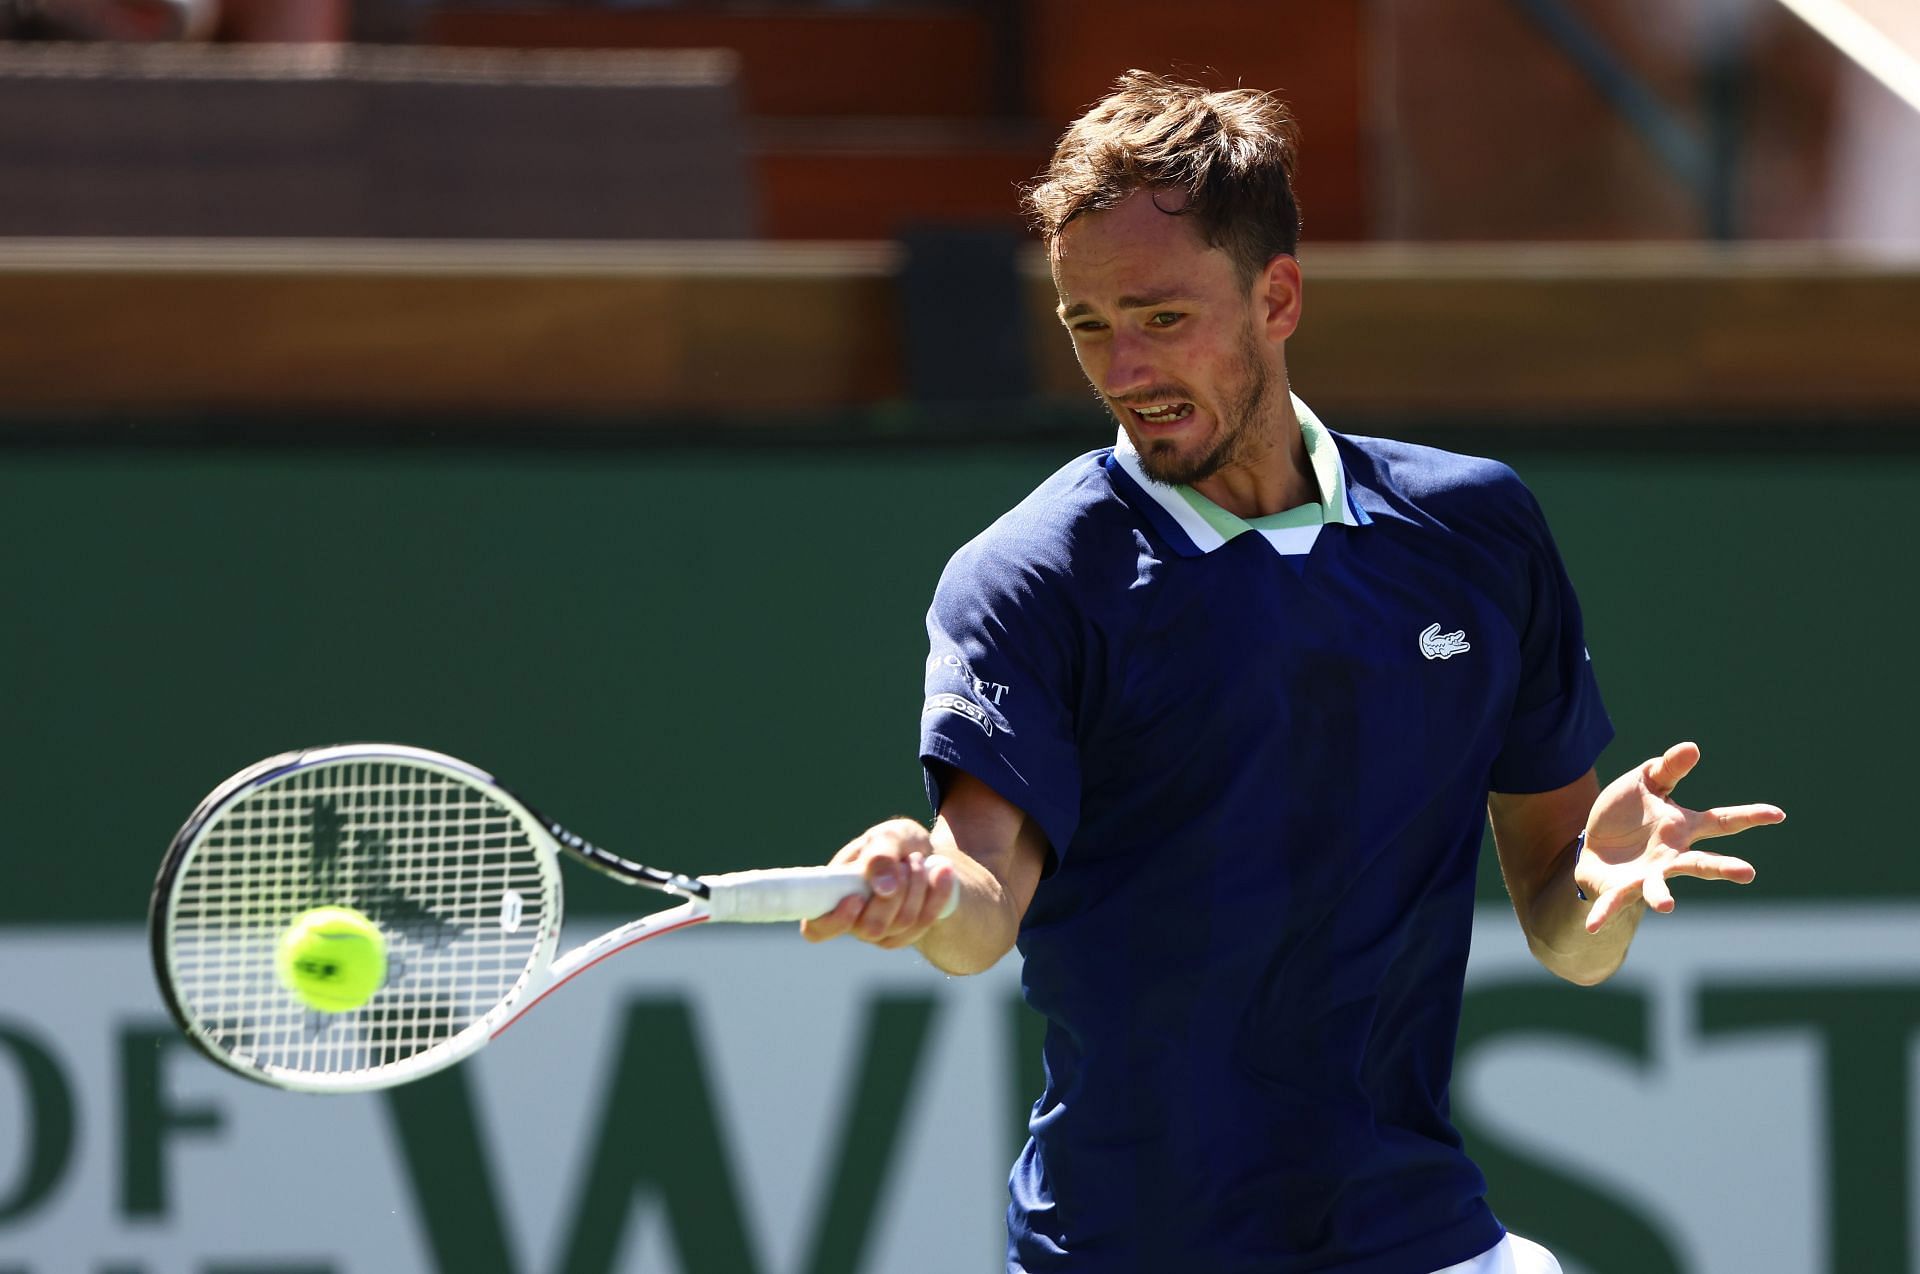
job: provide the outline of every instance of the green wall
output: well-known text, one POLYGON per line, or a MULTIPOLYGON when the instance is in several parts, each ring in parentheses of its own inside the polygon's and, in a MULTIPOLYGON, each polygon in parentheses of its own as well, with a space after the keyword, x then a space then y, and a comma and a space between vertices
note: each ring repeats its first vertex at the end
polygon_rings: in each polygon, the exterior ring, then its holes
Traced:
MULTIPOLYGON (((914 752, 922 612, 945 556, 1058 464, 1102 435, 1037 443, 541 449, 527 445, 15 446, 0 451, 0 713, 4 713, 7 873, 0 922, 138 918, 167 839, 206 789, 243 763, 284 748, 357 738, 436 746, 490 768, 558 818, 630 855, 697 870, 819 860, 878 816, 923 811, 914 752)), ((1920 455, 1903 450, 1669 450, 1652 426, 1603 445, 1547 445, 1520 431, 1491 449, 1531 481, 1553 521, 1586 605, 1592 649, 1620 734, 1604 765, 1616 771, 1680 737, 1698 739, 1707 759, 1683 793, 1698 802, 1773 799, 1791 820, 1744 843, 1762 872, 1748 898, 1920 894, 1920 864, 1883 808, 1907 783, 1906 737, 1915 704, 1907 649, 1920 619, 1912 594, 1907 502, 1920 487, 1920 455)), ((581 878, 577 905, 622 910, 619 887, 581 878)))

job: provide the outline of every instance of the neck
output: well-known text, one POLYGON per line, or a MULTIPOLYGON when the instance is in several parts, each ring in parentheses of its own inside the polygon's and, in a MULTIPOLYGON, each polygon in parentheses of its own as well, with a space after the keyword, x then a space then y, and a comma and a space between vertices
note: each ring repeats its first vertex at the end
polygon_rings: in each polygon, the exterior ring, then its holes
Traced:
POLYGON ((1229 513, 1247 520, 1272 514, 1320 500, 1318 485, 1307 456, 1300 424, 1289 394, 1280 393, 1275 414, 1249 441, 1252 445, 1214 473, 1194 484, 1192 488, 1229 513))

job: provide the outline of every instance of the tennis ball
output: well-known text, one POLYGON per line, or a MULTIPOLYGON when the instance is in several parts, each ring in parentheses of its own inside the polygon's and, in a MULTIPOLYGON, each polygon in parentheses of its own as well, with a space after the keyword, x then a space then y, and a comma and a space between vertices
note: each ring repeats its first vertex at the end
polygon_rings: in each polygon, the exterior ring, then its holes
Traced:
POLYGON ((360 1008, 382 987, 387 971, 386 941, 375 924, 363 914, 348 907, 330 906, 308 910, 296 917, 277 943, 276 964, 281 982, 302 1002, 321 1012, 338 1013, 360 1008))

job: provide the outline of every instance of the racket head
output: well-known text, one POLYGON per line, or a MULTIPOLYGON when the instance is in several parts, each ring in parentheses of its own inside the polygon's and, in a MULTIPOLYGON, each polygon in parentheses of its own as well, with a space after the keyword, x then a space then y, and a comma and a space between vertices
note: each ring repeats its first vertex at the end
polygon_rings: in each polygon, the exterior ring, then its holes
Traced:
POLYGON ((481 1047, 550 966, 561 928, 562 892, 556 847, 539 819, 487 773, 445 754, 394 744, 351 744, 292 752, 264 760, 232 776, 204 799, 174 837, 157 878, 149 914, 153 960, 162 995, 189 1040, 212 1060, 250 1079, 296 1091, 350 1093, 408 1082, 452 1064, 481 1047), (301 912, 331 905, 353 907, 377 924, 388 945, 386 983, 360 1008, 329 1014, 310 1009, 280 982, 274 955, 280 936, 301 912))

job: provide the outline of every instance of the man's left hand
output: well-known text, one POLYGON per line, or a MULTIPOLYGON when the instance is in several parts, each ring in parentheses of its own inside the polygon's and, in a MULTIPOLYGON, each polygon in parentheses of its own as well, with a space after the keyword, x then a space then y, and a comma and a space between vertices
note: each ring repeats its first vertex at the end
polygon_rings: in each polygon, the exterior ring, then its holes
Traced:
POLYGON ((1736 834, 1749 828, 1784 821, 1785 813, 1776 806, 1759 803, 1694 811, 1673 801, 1672 791, 1700 760, 1700 749, 1691 742, 1678 744, 1615 780, 1602 791, 1587 818, 1585 847, 1575 871, 1576 882, 1593 904, 1584 923, 1587 933, 1597 933, 1625 909, 1643 905, 1663 914, 1672 910, 1675 902, 1666 880, 1676 875, 1746 884, 1754 880, 1755 868, 1743 859, 1693 849, 1695 841, 1736 834))

